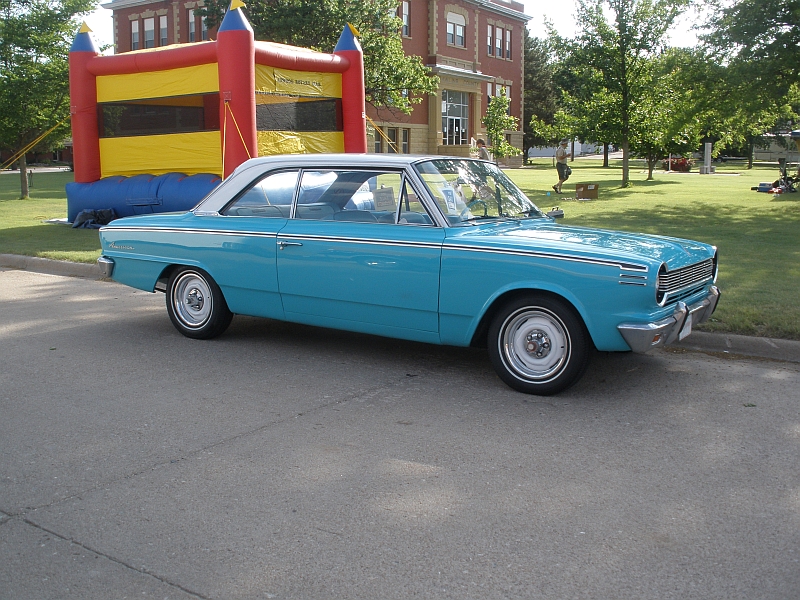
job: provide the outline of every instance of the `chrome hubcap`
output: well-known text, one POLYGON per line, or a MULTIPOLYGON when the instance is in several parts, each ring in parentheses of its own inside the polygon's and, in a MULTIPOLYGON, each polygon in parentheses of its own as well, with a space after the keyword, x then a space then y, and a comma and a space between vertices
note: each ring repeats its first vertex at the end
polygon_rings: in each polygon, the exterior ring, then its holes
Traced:
POLYGON ((525 348, 529 355, 533 355, 537 358, 543 358, 548 355, 552 347, 550 339, 547 337, 546 333, 540 330, 536 330, 529 333, 526 337, 527 344, 525 348))
POLYGON ((571 342, 566 326, 557 315, 544 308, 523 308, 510 315, 502 326, 499 341, 501 354, 510 371, 522 380, 543 383, 555 378, 568 364, 571 350, 571 342))
POLYGON ((176 317, 187 327, 194 329, 199 328, 206 324, 211 315, 212 307, 212 297, 210 287, 207 281, 197 273, 188 272, 181 275, 173 286, 172 303, 176 317))

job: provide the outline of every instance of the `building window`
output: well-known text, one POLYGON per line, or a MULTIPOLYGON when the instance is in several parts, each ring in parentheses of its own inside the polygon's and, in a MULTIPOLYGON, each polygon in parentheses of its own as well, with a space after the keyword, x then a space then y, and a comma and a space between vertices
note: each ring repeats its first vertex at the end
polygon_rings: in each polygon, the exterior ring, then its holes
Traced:
POLYGON ((187 22, 188 20, 188 42, 196 42, 196 22, 194 10, 189 8, 187 22))
POLYGON ((374 153, 382 153, 382 144, 383 138, 381 134, 382 133, 380 128, 376 127, 374 135, 374 153))
POLYGON ((155 18, 147 18, 143 20, 144 28, 144 48, 153 48, 155 45, 155 18))
POLYGON ((505 59, 512 59, 511 52, 511 30, 507 29, 505 33, 505 59))
POLYGON ((167 16, 159 16, 159 46, 166 46, 168 42, 167 35, 167 16))
POLYGON ((140 48, 139 25, 138 19, 131 22, 131 50, 137 50, 140 48))
POLYGON ((401 129, 401 152, 404 154, 410 154, 410 129, 401 129))
POLYGON ((503 34, 504 30, 499 27, 495 27, 495 56, 502 58, 503 56, 503 34))
POLYGON ((454 46, 465 47, 465 29, 466 21, 463 15, 450 12, 447 15, 447 43, 454 46))
POLYGON ((463 145, 468 143, 468 120, 469 108, 468 101, 469 95, 465 92, 442 90, 442 117, 443 145, 463 145))
MULTIPOLYGON (((487 83, 487 107, 493 96, 502 96, 504 91, 506 96, 510 101, 511 95, 511 89, 509 85, 487 83)), ((508 109, 507 110, 507 114, 511 114, 511 102, 509 101, 508 109)))
POLYGON ((398 128, 388 128, 386 132, 387 134, 387 153, 393 154, 398 152, 398 128))
POLYGON ((487 25, 487 53, 489 56, 493 56, 494 44, 494 27, 491 25, 487 25))
POLYGON ((201 38, 203 41, 208 40, 208 28, 206 23, 206 19, 203 17, 200 18, 201 26, 201 38))
POLYGON ((402 20, 402 35, 406 37, 410 37, 410 3, 408 0, 404 0, 400 5, 400 17, 402 20))

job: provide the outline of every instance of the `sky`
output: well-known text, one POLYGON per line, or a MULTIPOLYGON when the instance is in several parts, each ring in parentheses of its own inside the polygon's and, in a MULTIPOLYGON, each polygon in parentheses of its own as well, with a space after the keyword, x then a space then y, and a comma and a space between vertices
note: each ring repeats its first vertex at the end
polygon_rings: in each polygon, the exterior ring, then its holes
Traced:
MULTIPOLYGON (((545 6, 541 0, 523 0, 526 15, 533 17, 527 24, 532 36, 541 37, 546 37, 545 18, 549 19, 560 34, 565 37, 573 37, 576 32, 576 25, 573 17, 576 7, 574 0, 558 0, 545 6)), ((94 33, 95 39, 99 44, 113 44, 113 28, 110 10, 98 8, 86 18, 87 23, 94 33)), ((690 12, 684 15, 670 31, 670 39, 673 46, 694 47, 697 41, 696 32, 691 29, 693 22, 697 21, 697 17, 694 13, 690 12)))

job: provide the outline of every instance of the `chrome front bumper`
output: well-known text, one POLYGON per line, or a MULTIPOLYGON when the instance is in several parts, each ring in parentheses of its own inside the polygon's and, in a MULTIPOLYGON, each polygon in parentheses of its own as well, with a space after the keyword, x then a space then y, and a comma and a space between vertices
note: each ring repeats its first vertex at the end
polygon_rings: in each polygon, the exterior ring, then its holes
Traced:
POLYGON ((705 322, 713 313, 717 305, 720 295, 720 291, 716 286, 712 286, 704 299, 688 307, 684 302, 678 302, 672 315, 659 321, 650 323, 623 323, 618 326, 619 331, 633 352, 642 353, 674 342, 687 336, 691 331, 692 326, 705 322))
POLYGON ((114 268, 115 263, 113 259, 105 256, 100 256, 97 260, 98 266, 103 277, 107 278, 111 278, 114 268))

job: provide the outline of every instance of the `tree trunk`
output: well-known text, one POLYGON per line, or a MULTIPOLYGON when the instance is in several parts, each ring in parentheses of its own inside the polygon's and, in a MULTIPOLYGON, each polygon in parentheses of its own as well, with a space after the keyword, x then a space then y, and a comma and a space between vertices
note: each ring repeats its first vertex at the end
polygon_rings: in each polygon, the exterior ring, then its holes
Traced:
POLYGON ((648 175, 647 180, 649 181, 653 180, 653 173, 654 169, 657 159, 654 154, 648 154, 647 163, 648 161, 648 175))
POLYGON ((748 139, 748 169, 753 169, 754 152, 754 148, 755 144, 754 141, 754 137, 750 136, 748 139))
POLYGON ((571 149, 570 162, 574 161, 575 159, 575 141, 574 136, 571 141, 571 149))
POLYGON ((623 154, 622 161, 622 186, 627 187, 629 183, 629 142, 627 136, 624 136, 622 143, 622 150, 623 154))
POLYGON ((609 148, 610 144, 608 142, 604 142, 604 147, 603 156, 604 154, 603 163, 603 167, 608 169, 609 165, 609 148))
POLYGON ((27 166, 25 154, 23 154, 19 160, 20 179, 21 189, 21 194, 20 198, 25 199, 29 197, 28 176, 27 166))

